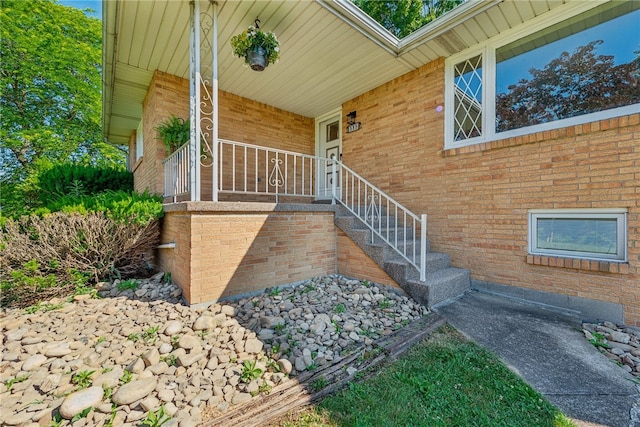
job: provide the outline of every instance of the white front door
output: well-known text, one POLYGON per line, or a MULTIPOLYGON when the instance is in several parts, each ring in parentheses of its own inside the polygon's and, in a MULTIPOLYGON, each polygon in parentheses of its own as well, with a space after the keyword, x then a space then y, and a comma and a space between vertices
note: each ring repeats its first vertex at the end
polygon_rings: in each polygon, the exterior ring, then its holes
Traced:
MULTIPOLYGON (((325 119, 321 119, 317 121, 317 130, 316 134, 318 139, 318 148, 317 155, 322 158, 335 159, 340 160, 342 151, 341 146, 341 131, 340 112, 325 119)), ((321 200, 332 199, 332 175, 334 166, 321 161, 317 169, 318 174, 317 178, 318 188, 316 199, 321 200)), ((339 183, 338 181, 336 190, 339 195, 339 183)))

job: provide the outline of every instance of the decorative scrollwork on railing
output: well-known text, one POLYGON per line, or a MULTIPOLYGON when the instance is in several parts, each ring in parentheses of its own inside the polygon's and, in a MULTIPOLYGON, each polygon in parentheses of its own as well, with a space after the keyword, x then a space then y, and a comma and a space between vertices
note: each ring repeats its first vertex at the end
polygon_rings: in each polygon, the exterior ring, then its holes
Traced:
POLYGON ((277 158, 273 158, 270 160, 274 165, 271 172, 269 176, 269 185, 276 188, 282 187, 284 183, 284 177, 280 167, 283 163, 282 159, 277 158))
POLYGON ((208 82, 207 80, 201 79, 201 98, 199 103, 200 117, 200 135, 201 141, 200 164, 205 167, 208 167, 212 165, 214 156, 212 147, 214 123, 213 118, 213 108, 212 95, 209 89, 208 82))
POLYGON ((377 194, 372 194, 367 196, 367 201, 365 211, 365 219, 372 222, 378 219, 380 214, 378 205, 379 195, 377 194))
MULTIPOLYGON (((200 46, 201 56, 204 58, 210 57, 212 50, 212 41, 213 23, 212 12, 208 10, 200 14, 200 46)), ((211 76, 212 74, 212 65, 211 61, 202 61, 201 63, 200 70, 202 75, 211 76)))

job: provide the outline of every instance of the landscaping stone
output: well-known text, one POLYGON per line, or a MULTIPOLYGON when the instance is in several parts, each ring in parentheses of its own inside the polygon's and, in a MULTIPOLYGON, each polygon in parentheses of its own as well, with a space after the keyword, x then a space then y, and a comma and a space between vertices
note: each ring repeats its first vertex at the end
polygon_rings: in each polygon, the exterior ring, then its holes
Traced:
POLYGON ((640 377, 640 329, 624 325, 617 325, 611 322, 605 322, 601 324, 582 323, 582 327, 585 338, 595 345, 612 361, 619 364, 630 373, 636 377, 640 377))
POLYGON ((40 367, 43 363, 47 361, 47 357, 43 355, 39 354, 38 354, 31 356, 23 362, 22 369, 24 371, 29 371, 34 370, 40 367))
POLYGON ((60 415, 66 419, 71 419, 76 415, 88 408, 97 406, 102 400, 104 391, 102 387, 98 386, 94 386, 86 389, 75 392, 67 396, 60 407, 60 415))
POLYGON ((126 405, 147 397, 156 387, 158 381, 154 378, 146 378, 127 383, 121 386, 115 394, 112 397, 113 402, 118 405, 126 405))
MULTIPOLYGON (((337 361, 358 347, 371 346, 374 340, 426 314, 427 310, 396 290, 375 285, 365 286, 359 281, 337 276, 329 276, 315 279, 294 287, 285 287, 231 303, 222 302, 205 307, 186 307, 177 298, 182 294, 176 286, 152 279, 140 279, 138 287, 146 292, 119 291, 116 284, 103 282, 97 288, 103 299, 79 298, 57 310, 27 314, 22 310, 8 310, 0 313, 0 353, 0 425, 28 425, 33 422, 48 426, 56 410, 64 410, 65 419, 72 418, 88 407, 93 408, 86 417, 75 422, 63 421, 63 425, 103 425, 113 416, 113 425, 136 426, 149 410, 157 410, 161 405, 173 419, 173 425, 198 425, 207 406, 218 412, 247 401, 263 387, 267 389, 300 374, 309 368, 337 361), (254 362, 262 372, 259 378, 244 383, 242 376, 245 361, 254 362), (81 390, 71 381, 72 375, 83 371, 94 371, 88 388, 81 390), (102 393, 108 388, 116 408, 112 410, 110 399, 102 393), (159 333, 150 335, 148 331, 156 328, 159 333), (362 301, 371 303, 363 310, 362 301), (4 384, 13 381, 11 389, 4 384)), ((627 363, 633 362, 637 355, 627 352, 627 363)))

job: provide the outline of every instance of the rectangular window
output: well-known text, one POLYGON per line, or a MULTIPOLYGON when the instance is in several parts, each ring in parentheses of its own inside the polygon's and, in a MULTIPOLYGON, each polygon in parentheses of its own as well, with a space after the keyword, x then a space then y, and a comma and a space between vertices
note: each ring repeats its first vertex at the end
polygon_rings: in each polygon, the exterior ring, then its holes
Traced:
POLYGON ((551 15, 549 24, 536 23, 528 33, 522 31, 497 37, 485 43, 482 55, 478 55, 478 46, 467 54, 457 55, 447 60, 447 115, 446 148, 450 148, 610 118, 637 112, 640 104, 640 31, 636 31, 640 18, 640 1, 616 2, 612 1, 559 21, 551 15))
POLYGON ((137 128, 136 133, 136 160, 137 160, 143 156, 143 124, 142 120, 141 120, 137 128))
POLYGON ((640 20, 640 10, 632 11, 634 7, 631 3, 614 3, 601 6, 496 49, 496 133, 500 132, 569 118, 633 104, 640 103, 640 91, 637 86, 638 76, 637 50, 640 44, 640 31, 630 31, 640 20))
POLYGON ((627 209, 577 209, 573 210, 557 209, 555 210, 530 210, 529 215, 529 253, 535 255, 561 256, 565 257, 612 261, 627 261, 627 209))

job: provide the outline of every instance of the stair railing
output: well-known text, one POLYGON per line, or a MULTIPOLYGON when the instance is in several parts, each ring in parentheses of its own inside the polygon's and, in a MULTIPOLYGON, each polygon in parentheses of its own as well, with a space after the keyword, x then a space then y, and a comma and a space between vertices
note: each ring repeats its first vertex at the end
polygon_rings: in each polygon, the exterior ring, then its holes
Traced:
POLYGON ((340 203, 371 230, 373 242, 377 238, 382 240, 392 247, 401 257, 419 271, 421 281, 426 280, 426 265, 427 247, 426 243, 427 215, 423 214, 419 216, 408 209, 338 160, 334 160, 336 166, 332 172, 332 188, 333 200, 340 203))
POLYGON ((164 169, 164 197, 171 197, 175 203, 178 196, 190 193, 190 156, 189 143, 185 143, 163 161, 164 169))
MULTIPOLYGON (((419 271, 421 281, 426 280, 426 244, 427 214, 418 216, 338 160, 232 141, 219 139, 218 150, 218 192, 276 195, 276 202, 279 196, 316 197, 318 184, 315 178, 317 171, 331 170, 332 177, 331 184, 332 203, 339 202, 371 230, 373 242, 377 238, 389 244, 402 258, 419 271)), ((164 161, 165 184, 164 196, 174 198, 189 193, 189 144, 184 144, 164 161)))

